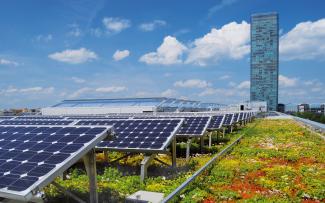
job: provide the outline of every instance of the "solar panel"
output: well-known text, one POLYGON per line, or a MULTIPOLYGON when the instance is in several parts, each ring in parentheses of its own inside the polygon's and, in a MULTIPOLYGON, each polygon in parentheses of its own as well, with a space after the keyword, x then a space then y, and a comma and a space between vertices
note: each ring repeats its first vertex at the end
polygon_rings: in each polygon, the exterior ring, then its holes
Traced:
POLYGON ((216 130, 221 128, 222 127, 225 116, 223 115, 216 115, 218 116, 213 116, 209 124, 208 129, 211 130, 216 130))
POLYGON ((150 119, 169 118, 183 118, 184 120, 183 124, 182 125, 177 134, 177 136, 203 136, 210 122, 211 118, 210 116, 177 116, 177 114, 173 114, 176 116, 170 116, 172 115, 166 116, 156 116, 158 117, 150 116, 145 116, 145 115, 142 117, 138 116, 133 118, 138 119, 150 119))
POLYGON ((39 120, 31 119, 33 120, 17 120, 13 119, 15 120, 4 120, 0 122, 0 125, 68 125, 74 122, 73 121, 73 120, 39 120))
POLYGON ((74 127, 40 126, 0 126, 0 197, 18 200, 28 201, 32 196, 32 191, 41 189, 61 174, 68 168, 87 153, 91 149, 102 140, 106 138, 112 126, 102 127, 74 127))
POLYGON ((225 114, 225 118, 223 124, 223 125, 227 126, 232 125, 233 121, 233 115, 235 114, 225 114))
POLYGON ((239 121, 242 121, 243 119, 244 113, 242 111, 239 116, 239 121))
POLYGON ((207 129, 211 119, 212 118, 207 116, 203 117, 197 116, 195 117, 178 117, 180 118, 184 118, 184 122, 177 134, 177 135, 184 136, 203 136, 205 131, 207 129))
POLYGON ((235 113, 234 116, 233 122, 234 120, 234 122, 238 122, 239 120, 239 113, 235 113))
POLYGON ((57 120, 65 118, 61 116, 19 116, 14 119, 22 120, 26 119, 27 120, 34 120, 34 119, 38 120, 42 119, 47 120, 53 119, 57 120))
POLYGON ((0 116, 0 120, 7 120, 15 118, 14 116, 0 116))
POLYGON ((116 139, 109 141, 104 141, 100 143, 96 148, 106 150, 125 151, 148 152, 154 151, 161 152, 166 150, 166 148, 176 134, 180 127, 183 122, 183 119, 121 119, 123 120, 114 119, 112 120, 81 120, 75 124, 78 125, 113 125, 116 135, 116 139))
POLYGON ((97 119, 95 120, 99 119, 97 120, 112 119, 128 119, 130 118, 125 116, 117 117, 119 116, 109 117, 99 117, 95 116, 97 117, 87 116, 77 116, 75 117, 73 116, 69 117, 67 117, 67 119, 72 120, 93 120, 97 119))

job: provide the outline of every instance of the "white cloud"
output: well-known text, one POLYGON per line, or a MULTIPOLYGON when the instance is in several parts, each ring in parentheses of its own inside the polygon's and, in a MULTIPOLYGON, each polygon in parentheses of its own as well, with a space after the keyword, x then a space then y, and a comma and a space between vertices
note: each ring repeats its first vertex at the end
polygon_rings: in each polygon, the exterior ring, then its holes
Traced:
POLYGON ((47 34, 49 35, 40 35, 36 36, 35 41, 40 42, 48 42, 52 40, 53 39, 53 35, 51 34, 47 34))
POLYGON ((57 52, 49 55, 48 57, 54 60, 56 60, 62 62, 73 64, 79 64, 84 63, 88 61, 93 61, 91 60, 97 59, 97 57, 96 53, 85 48, 82 48, 78 49, 74 49, 76 50, 68 49, 61 52, 57 52))
POLYGON ((96 92, 107 93, 115 93, 127 90, 127 88, 123 86, 110 86, 108 87, 100 87, 95 89, 96 92))
POLYGON ((81 84, 81 83, 85 83, 86 81, 87 80, 77 77, 71 77, 71 79, 73 82, 81 84))
POLYGON ((106 17, 102 21, 104 25, 108 32, 116 33, 120 32, 125 29, 131 26, 131 24, 130 20, 120 18, 106 17))
POLYGON ((204 80, 194 79, 188 79, 190 80, 180 81, 176 81, 174 84, 175 87, 188 88, 205 88, 211 85, 211 84, 204 80))
POLYGON ((130 51, 129 50, 125 50, 119 51, 121 50, 115 50, 117 51, 113 54, 113 58, 115 61, 119 61, 129 56, 130 55, 130 51))
POLYGON ((296 86, 298 79, 296 78, 290 78, 283 75, 279 75, 279 85, 283 87, 291 87, 296 86))
POLYGON ((44 87, 36 86, 34 87, 20 88, 10 87, 1 91, 0 93, 5 94, 13 94, 17 93, 22 94, 51 94, 56 89, 53 87, 44 87))
POLYGON ((319 58, 319 59, 323 60, 325 56, 325 18, 324 18, 314 22, 309 21, 305 22, 302 22, 298 24, 291 30, 280 38, 280 58, 284 60, 298 60, 296 59, 302 60, 315 59, 319 58))
POLYGON ((166 36, 164 39, 163 43, 157 48, 156 52, 151 52, 144 55, 138 60, 140 61, 149 64, 158 64, 167 65, 183 63, 181 57, 186 50, 187 48, 174 37, 170 36, 166 36))
POLYGON ((144 23, 142 23, 139 27, 140 30, 147 32, 152 31, 159 27, 164 26, 167 24, 165 21, 161 20, 153 20, 155 21, 144 23))
POLYGON ((69 98, 78 98, 82 95, 93 90, 94 89, 87 87, 83 87, 85 88, 81 88, 77 90, 71 94, 70 93, 69 98))
POLYGON ((220 75, 219 80, 225 80, 230 79, 230 76, 228 75, 224 75, 222 76, 221 77, 220 75))
POLYGON ((189 50, 189 54, 186 63, 191 63, 203 66, 208 64, 210 62, 217 62, 223 58, 240 59, 250 52, 250 44, 249 46, 250 38, 250 24, 244 21, 240 23, 232 22, 223 26, 219 29, 214 28, 207 34, 201 38, 196 39, 193 44, 193 47, 189 50))
POLYGON ((13 66, 19 66, 19 63, 14 61, 1 58, 0 59, 0 65, 13 66))
POLYGON ((164 97, 173 97, 177 95, 177 91, 176 91, 172 89, 168 89, 166 90, 162 92, 161 91, 161 96, 164 97))
POLYGON ((244 81, 240 83, 237 87, 239 89, 249 89, 250 87, 250 81, 244 81))

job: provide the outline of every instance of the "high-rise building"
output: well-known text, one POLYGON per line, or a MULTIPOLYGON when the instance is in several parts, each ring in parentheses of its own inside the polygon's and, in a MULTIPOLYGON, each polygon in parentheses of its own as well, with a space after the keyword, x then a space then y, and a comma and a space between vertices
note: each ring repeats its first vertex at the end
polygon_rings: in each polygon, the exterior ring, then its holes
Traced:
POLYGON ((268 111, 273 111, 277 110, 278 102, 278 83, 279 61, 279 34, 278 13, 262 13, 260 14, 253 14, 251 17, 251 80, 250 97, 251 101, 267 101, 268 111))

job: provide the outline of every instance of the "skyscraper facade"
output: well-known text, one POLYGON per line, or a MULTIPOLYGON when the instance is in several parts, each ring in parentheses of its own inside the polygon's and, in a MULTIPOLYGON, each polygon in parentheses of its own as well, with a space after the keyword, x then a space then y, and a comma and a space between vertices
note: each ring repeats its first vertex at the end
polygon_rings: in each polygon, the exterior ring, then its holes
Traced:
POLYGON ((278 83, 279 61, 279 25, 278 23, 279 19, 277 13, 262 13, 260 14, 255 14, 251 16, 251 78, 250 97, 251 101, 267 101, 268 111, 273 111, 277 110, 278 100, 278 83))

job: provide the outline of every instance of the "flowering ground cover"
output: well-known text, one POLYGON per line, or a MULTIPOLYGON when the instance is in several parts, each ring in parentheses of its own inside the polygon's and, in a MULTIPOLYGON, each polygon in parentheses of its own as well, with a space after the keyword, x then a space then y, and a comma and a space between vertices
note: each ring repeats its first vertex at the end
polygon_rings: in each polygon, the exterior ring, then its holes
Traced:
MULTIPOLYGON (((212 158, 214 154, 224 148, 227 144, 241 135, 245 135, 241 142, 225 157, 199 177, 184 190, 182 194, 176 197, 172 202, 202 202, 206 203, 221 202, 325 202, 325 143, 319 136, 300 126, 294 120, 257 120, 233 133, 226 135, 225 144, 215 145, 212 154, 193 155, 189 164, 182 158, 177 158, 178 172, 172 171, 158 162, 154 162, 149 168, 149 177, 144 183, 140 183, 139 174, 139 164, 142 159, 142 155, 134 156, 120 160, 117 166, 106 166, 102 156, 98 154, 98 189, 100 202, 123 202, 126 196, 140 190, 161 192, 167 195, 174 190, 197 170, 212 158)), ((67 180, 57 179, 58 183, 85 200, 88 200, 88 179, 81 164, 69 171, 67 180)), ((51 186, 45 188, 45 193, 48 198, 48 202, 75 202, 51 186)), ((119 153, 108 153, 112 160, 122 155, 119 153)), ((162 155, 159 159, 170 163, 170 157, 162 155)))
POLYGON ((233 202, 237 201, 248 202, 325 202, 325 143, 319 136, 305 129, 292 120, 259 120, 254 124, 250 124, 250 131, 233 151, 212 168, 209 172, 196 181, 194 190, 188 191, 183 195, 183 202, 233 202))

